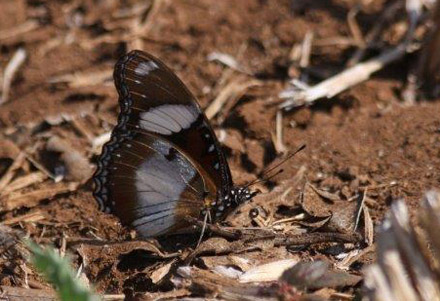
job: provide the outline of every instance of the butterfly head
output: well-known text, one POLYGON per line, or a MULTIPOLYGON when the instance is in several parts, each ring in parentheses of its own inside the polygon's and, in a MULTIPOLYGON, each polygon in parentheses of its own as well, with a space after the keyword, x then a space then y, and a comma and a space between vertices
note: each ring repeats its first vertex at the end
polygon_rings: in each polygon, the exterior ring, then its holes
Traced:
POLYGON ((228 190, 222 195, 218 196, 216 200, 211 202, 203 211, 207 209, 213 213, 214 219, 220 219, 231 210, 237 207, 241 204, 253 198, 259 191, 252 191, 247 187, 233 187, 228 190))

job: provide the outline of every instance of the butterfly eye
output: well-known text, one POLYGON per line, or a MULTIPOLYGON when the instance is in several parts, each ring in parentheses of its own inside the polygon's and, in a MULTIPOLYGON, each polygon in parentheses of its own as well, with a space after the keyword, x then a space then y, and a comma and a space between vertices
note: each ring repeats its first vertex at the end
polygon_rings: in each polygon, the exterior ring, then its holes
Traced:
POLYGON ((259 210, 256 208, 252 208, 249 212, 250 219, 251 218, 253 219, 259 216, 259 210))

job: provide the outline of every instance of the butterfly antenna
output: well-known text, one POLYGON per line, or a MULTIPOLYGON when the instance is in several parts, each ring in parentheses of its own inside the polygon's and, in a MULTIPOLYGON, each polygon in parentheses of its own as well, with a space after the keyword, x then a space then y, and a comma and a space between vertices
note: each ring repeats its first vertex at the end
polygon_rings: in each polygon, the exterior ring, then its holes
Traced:
POLYGON ((262 172, 262 176, 246 185, 245 187, 248 187, 255 184, 267 181, 279 174, 283 172, 284 170, 282 169, 271 175, 264 178, 265 175, 267 175, 293 157, 299 152, 303 150, 306 146, 307 145, 303 144, 297 150, 290 154, 280 162, 274 166, 267 170, 262 172))
POLYGON ((257 178, 257 179, 252 181, 245 186, 245 188, 246 188, 253 185, 258 184, 256 183, 266 182, 273 178, 274 177, 280 174, 285 170, 281 169, 275 173, 264 178, 257 178))

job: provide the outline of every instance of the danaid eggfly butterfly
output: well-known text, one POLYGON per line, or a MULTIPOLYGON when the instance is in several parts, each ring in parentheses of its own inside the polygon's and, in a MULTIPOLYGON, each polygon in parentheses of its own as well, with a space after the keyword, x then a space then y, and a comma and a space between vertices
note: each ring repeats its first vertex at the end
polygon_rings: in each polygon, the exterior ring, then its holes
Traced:
POLYGON ((141 51, 135 50, 122 57, 115 66, 114 79, 119 96, 120 111, 117 124, 113 130, 110 141, 105 144, 98 162, 98 168, 94 176, 95 189, 94 195, 102 210, 113 213, 118 216, 123 224, 134 227, 141 237, 145 238, 169 234, 187 226, 186 217, 204 218, 209 217, 211 221, 219 221, 232 209, 255 195, 246 187, 234 187, 228 164, 213 130, 195 98, 178 77, 163 63, 153 56, 141 51))

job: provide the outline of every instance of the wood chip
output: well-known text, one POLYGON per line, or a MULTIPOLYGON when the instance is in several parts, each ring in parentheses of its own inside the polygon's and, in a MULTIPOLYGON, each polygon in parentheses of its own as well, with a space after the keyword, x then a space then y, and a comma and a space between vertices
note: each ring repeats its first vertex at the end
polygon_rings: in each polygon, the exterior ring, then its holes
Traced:
POLYGON ((75 88, 89 86, 99 85, 112 78, 113 69, 105 69, 107 70, 95 71, 91 71, 79 72, 53 77, 48 80, 49 83, 67 83, 71 88, 75 88))
POLYGON ((41 172, 41 171, 38 171, 34 172, 18 178, 11 182, 4 190, 0 192, 0 196, 4 196, 14 191, 22 189, 37 183, 40 183, 47 179, 47 175, 41 172))
POLYGON ((276 261, 257 266, 250 269, 239 277, 239 280, 241 283, 258 282, 276 281, 280 278, 284 271, 292 267, 299 262, 299 258, 295 259, 288 259, 276 261))
POLYGON ((150 278, 154 284, 156 284, 160 282, 169 272, 172 266, 176 261, 176 259, 174 259, 169 262, 163 265, 157 269, 153 271, 153 272, 150 276, 150 278))
POLYGON ((2 222, 2 224, 11 226, 12 225, 23 222, 36 222, 45 219, 45 217, 40 211, 37 211, 30 213, 19 216, 13 218, 7 219, 2 222))
POLYGON ((8 169, 5 174, 0 180, 0 191, 2 191, 10 182, 14 175, 16 170, 20 168, 23 164, 25 160, 26 156, 24 152, 21 152, 15 159, 11 166, 8 169))
POLYGON ((13 301, 54 301, 59 300, 57 296, 54 292, 47 290, 33 289, 16 287, 2 286, 0 288, 0 298, 4 300, 13 301))
POLYGON ((31 208, 37 206, 41 201, 52 198, 58 195, 76 190, 79 184, 77 183, 51 183, 43 188, 42 189, 26 193, 12 193, 6 197, 0 198, 0 211, 9 211, 23 207, 31 208))

